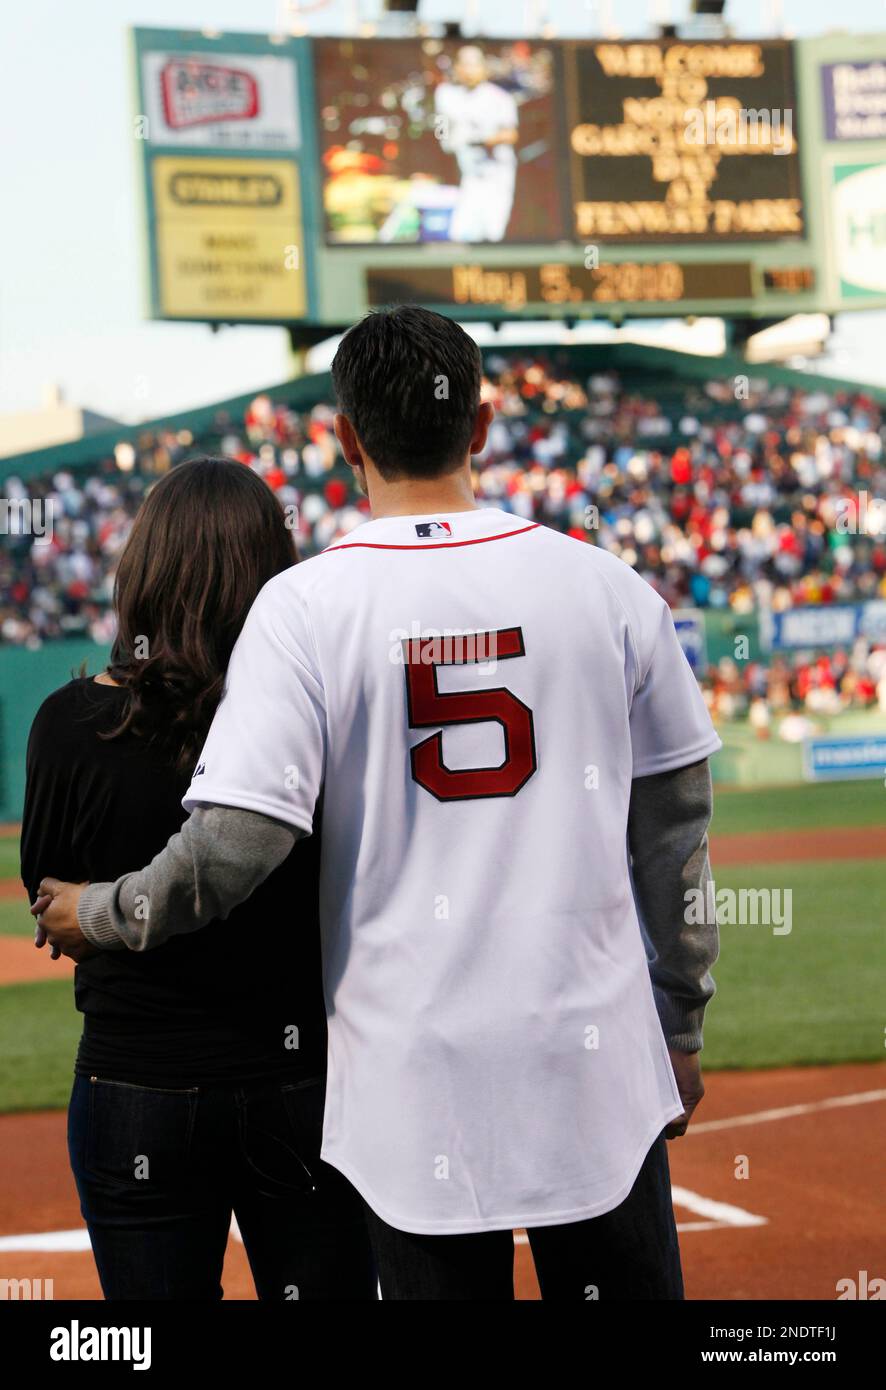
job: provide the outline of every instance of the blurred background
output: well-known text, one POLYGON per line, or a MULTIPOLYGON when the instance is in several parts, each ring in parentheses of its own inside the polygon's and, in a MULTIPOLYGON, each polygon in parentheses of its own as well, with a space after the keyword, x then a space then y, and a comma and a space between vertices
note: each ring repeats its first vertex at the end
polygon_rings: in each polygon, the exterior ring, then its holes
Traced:
MULTIPOLYGON (((724 744, 713 765, 719 791, 712 850, 717 887, 791 892, 794 929, 725 925, 719 996, 708 1016, 705 1062, 717 1076, 675 1168, 690 1297, 833 1297, 834 1281, 873 1260, 870 1209, 885 1094, 881 994, 886 708, 886 25, 880 0, 850 0, 837 17, 824 0, 758 3, 453 0, 313 0, 279 5, 231 0, 94 0, 78 8, 37 0, 2 17, 5 216, 0 224, 0 1119, 9 1143, 0 1206, 0 1255, 17 1269, 60 1270, 71 1296, 98 1294, 63 1157, 63 1114, 78 1026, 66 967, 33 952, 16 850, 28 729, 41 700, 78 670, 101 671, 113 637, 113 571, 139 504, 156 478, 196 453, 225 454, 258 471, 293 516, 300 554, 308 558, 367 519, 333 435, 329 365, 340 334, 371 306, 415 300, 458 318, 483 348, 485 396, 498 412, 474 474, 478 498, 615 552, 665 597, 724 744), (753 1195, 734 1195, 734 1121, 753 1125, 761 1179, 753 1195), (62 1153, 39 1199, 27 1190, 35 1152, 62 1153)), ((234 1233, 228 1294, 250 1295, 234 1233)), ((527 1249, 518 1242, 523 1297, 535 1293, 527 1249)))

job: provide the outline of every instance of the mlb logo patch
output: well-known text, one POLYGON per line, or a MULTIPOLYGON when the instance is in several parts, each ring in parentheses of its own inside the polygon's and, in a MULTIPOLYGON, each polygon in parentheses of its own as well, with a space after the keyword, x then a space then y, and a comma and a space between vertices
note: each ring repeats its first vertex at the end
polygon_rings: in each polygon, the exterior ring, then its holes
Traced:
POLYGON ((416 534, 418 538, 426 538, 446 539, 451 537, 451 527, 449 523, 440 521, 432 521, 425 523, 420 523, 415 526, 416 534))

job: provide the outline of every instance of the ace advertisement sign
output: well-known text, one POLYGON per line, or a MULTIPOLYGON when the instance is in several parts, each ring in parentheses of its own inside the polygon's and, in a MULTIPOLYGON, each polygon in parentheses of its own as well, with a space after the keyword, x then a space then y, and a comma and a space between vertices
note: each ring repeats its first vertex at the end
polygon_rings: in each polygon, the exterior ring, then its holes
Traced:
POLYGON ((142 53, 142 89, 149 144, 164 147, 177 146, 243 153, 296 149, 300 142, 295 65, 291 57, 229 52, 176 51, 149 50, 142 53))

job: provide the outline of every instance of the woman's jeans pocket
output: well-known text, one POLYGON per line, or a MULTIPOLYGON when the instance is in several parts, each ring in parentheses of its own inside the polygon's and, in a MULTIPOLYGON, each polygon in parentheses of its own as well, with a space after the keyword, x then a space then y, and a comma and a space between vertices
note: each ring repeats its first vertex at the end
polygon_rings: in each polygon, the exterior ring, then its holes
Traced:
POLYGON ((88 1087, 85 1141, 82 1151, 83 1173, 90 1181, 121 1187, 159 1192, 180 1184, 186 1176, 198 1101, 198 1089, 170 1090, 147 1087, 92 1077, 82 1083, 88 1087))

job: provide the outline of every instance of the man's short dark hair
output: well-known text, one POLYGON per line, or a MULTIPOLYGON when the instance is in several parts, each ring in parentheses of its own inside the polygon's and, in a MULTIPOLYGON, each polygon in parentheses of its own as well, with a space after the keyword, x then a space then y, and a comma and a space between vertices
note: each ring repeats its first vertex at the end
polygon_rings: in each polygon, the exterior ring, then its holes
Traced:
POLYGON ((330 368, 340 411, 349 419, 363 448, 386 480, 402 477, 431 478, 455 471, 467 454, 480 401, 481 356, 477 345, 455 321, 415 305, 402 305, 370 312, 344 335, 330 368))

